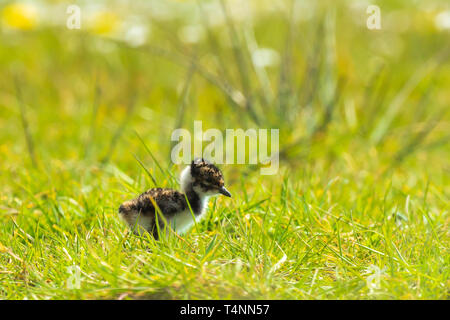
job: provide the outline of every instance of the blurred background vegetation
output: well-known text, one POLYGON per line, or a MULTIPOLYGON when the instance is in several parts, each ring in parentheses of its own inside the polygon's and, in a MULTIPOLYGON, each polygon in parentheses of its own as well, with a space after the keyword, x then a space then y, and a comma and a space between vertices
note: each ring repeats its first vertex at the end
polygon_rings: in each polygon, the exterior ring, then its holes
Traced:
MULTIPOLYGON (((194 120, 203 120, 203 128, 280 128, 280 175, 261 178, 256 167, 239 165, 227 166, 224 171, 230 185, 242 183, 250 193, 259 183, 268 187, 282 184, 282 176, 289 173, 293 179, 315 179, 324 187, 331 178, 340 175, 359 182, 364 186, 396 184, 406 194, 419 183, 421 191, 430 180, 436 188, 434 209, 448 211, 449 184, 450 92, 450 9, 448 1, 362 1, 239 0, 93 1, 17 1, 1 0, 0 8, 0 220, 15 216, 26 207, 40 215, 44 208, 34 205, 36 198, 70 196, 78 201, 90 193, 101 199, 109 215, 114 216, 120 202, 139 190, 128 177, 146 180, 144 185, 152 186, 135 157, 148 167, 161 186, 177 186, 155 167, 155 163, 139 139, 139 135, 163 167, 170 166, 171 132, 180 126, 192 130, 194 120), (381 30, 368 30, 366 9, 371 3, 381 7, 381 30), (67 9, 72 3, 81 7, 81 29, 67 29, 67 9), (112 175, 120 180, 108 180, 112 175)), ((359 188, 346 201, 357 201, 359 188)), ((85 208, 96 207, 92 198, 85 208)))
POLYGON ((66 28, 68 1, 3 1, 1 11, 1 123, 0 140, 3 158, 2 169, 8 172, 25 168, 29 161, 50 168, 52 161, 81 160, 89 163, 114 161, 130 171, 130 152, 138 153, 140 143, 132 133, 135 129, 165 162, 171 148, 170 135, 175 127, 193 128, 193 119, 203 120, 205 126, 219 128, 280 128, 281 157, 288 165, 299 166, 308 161, 346 159, 354 165, 379 172, 397 167, 407 160, 417 164, 416 170, 426 170, 430 163, 448 173, 447 154, 442 153, 448 145, 449 59, 449 10, 445 1, 377 1, 381 9, 382 30, 369 30, 366 26, 368 1, 191 1, 76 1, 81 9, 81 30, 66 28))

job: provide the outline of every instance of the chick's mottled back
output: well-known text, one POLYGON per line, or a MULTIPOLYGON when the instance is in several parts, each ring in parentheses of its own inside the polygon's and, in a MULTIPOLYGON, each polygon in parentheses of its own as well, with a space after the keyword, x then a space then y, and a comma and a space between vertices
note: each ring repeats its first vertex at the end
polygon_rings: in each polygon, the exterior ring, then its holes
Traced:
POLYGON ((120 206, 119 211, 121 213, 133 212, 134 211, 139 212, 144 215, 150 215, 154 213, 155 209, 153 201, 157 204, 160 209, 167 217, 181 210, 185 210, 187 207, 187 203, 184 194, 178 191, 166 188, 154 188, 142 193, 138 198, 125 202, 120 206))

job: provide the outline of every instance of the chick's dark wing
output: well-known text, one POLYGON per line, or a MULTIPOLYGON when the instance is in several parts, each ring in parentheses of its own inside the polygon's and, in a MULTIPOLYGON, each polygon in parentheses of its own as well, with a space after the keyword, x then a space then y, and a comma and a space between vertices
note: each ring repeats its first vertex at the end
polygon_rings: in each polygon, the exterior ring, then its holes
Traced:
POLYGON ((185 210, 187 207, 187 205, 184 194, 181 193, 175 190, 162 188, 155 188, 147 191, 139 196, 137 200, 137 204, 139 208, 143 214, 150 213, 154 214, 155 210, 154 204, 151 199, 153 198, 163 214, 168 218, 172 216, 176 213, 185 210))

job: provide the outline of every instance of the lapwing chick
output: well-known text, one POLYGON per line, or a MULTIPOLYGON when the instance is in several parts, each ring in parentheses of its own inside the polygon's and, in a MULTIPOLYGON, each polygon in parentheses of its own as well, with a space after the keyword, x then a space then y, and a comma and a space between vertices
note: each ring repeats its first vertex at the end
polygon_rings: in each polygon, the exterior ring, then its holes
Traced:
POLYGON ((164 230, 165 224, 164 220, 178 233, 184 233, 194 222, 194 218, 198 221, 202 216, 207 206, 209 197, 220 194, 230 197, 232 196, 224 186, 224 181, 222 173, 216 166, 202 158, 195 160, 183 170, 180 176, 180 180, 181 192, 176 190, 165 188, 153 188, 143 193, 138 197, 132 200, 126 201, 119 207, 119 214, 126 223, 137 233, 148 232, 156 239, 158 239, 158 225, 160 231, 164 230), (155 218, 162 213, 165 219, 155 218), (159 212, 155 211, 155 204, 159 207, 159 212))

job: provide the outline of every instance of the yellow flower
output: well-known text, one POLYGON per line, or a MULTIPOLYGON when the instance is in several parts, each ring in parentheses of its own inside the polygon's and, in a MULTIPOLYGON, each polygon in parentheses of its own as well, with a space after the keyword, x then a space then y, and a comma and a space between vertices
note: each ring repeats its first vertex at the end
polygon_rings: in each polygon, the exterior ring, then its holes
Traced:
POLYGON ((96 13, 92 20, 91 25, 91 29, 93 33, 105 35, 112 33, 117 29, 120 24, 120 20, 119 18, 115 13, 107 11, 104 11, 96 13))
POLYGON ((11 3, 3 8, 1 15, 2 20, 4 25, 14 29, 27 30, 33 29, 36 25, 37 21, 37 11, 36 7, 30 4, 26 3, 11 3))
POLYGON ((3 253, 8 252, 8 248, 6 247, 1 243, 0 244, 0 253, 3 253))

